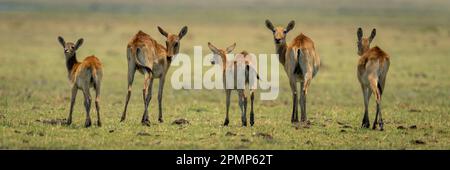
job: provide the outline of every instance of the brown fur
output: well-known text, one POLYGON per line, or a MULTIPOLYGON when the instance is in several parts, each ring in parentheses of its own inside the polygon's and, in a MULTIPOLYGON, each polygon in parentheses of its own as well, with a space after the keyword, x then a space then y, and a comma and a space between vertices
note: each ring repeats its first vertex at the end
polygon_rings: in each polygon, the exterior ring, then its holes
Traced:
MULTIPOLYGON (((226 127, 229 123, 229 111, 231 92, 233 90, 237 90, 238 92, 239 105, 241 110, 241 114, 242 126, 247 126, 247 120, 246 116, 247 106, 247 97, 245 93, 245 89, 239 89, 237 84, 238 78, 238 70, 241 69, 245 70, 245 87, 248 88, 251 101, 250 118, 250 125, 253 126, 254 124, 254 111, 253 107, 254 101, 255 84, 249 84, 251 83, 255 83, 256 79, 252 79, 250 72, 251 71, 256 71, 250 57, 251 57, 247 51, 243 51, 240 53, 236 54, 235 59, 231 61, 227 60, 226 54, 230 53, 234 50, 236 43, 225 49, 220 49, 208 42, 208 45, 211 51, 216 55, 220 56, 222 63, 215 63, 214 57, 211 64, 222 64, 223 84, 225 89, 226 95, 226 115, 224 123, 226 127), (232 89, 227 88, 227 73, 231 73, 229 72, 234 73, 234 88, 232 89)), ((256 78, 259 77, 256 72, 256 78)))
MULTIPOLYGON (((167 56, 166 48, 160 44, 158 43, 149 35, 140 30, 129 42, 127 46, 131 51, 131 55, 136 58, 136 52, 137 48, 141 48, 145 50, 147 54, 154 54, 152 55, 147 55, 149 63, 136 63, 138 64, 149 67, 151 69, 154 63, 150 61, 161 59, 165 59, 167 56)), ((134 59, 137 61, 139 60, 134 59)))
POLYGON ((363 94, 365 107, 364 116, 362 123, 362 127, 368 128, 370 125, 368 114, 368 105, 370 98, 371 94, 375 94, 377 106, 376 109, 376 116, 373 125, 373 129, 376 129, 378 123, 380 126, 380 130, 383 130, 383 120, 381 114, 381 98, 385 85, 387 73, 389 69, 390 63, 390 59, 389 55, 377 46, 370 48, 370 44, 375 36, 377 31, 374 28, 369 38, 363 38, 362 28, 358 28, 357 34, 358 40, 358 54, 360 57, 357 66, 357 76, 361 86, 363 94))
POLYGON ((290 82, 291 90, 293 97, 293 110, 291 120, 292 123, 298 122, 297 93, 297 82, 300 82, 301 91, 300 95, 301 115, 301 122, 307 122, 306 111, 306 96, 310 84, 312 79, 314 78, 318 71, 320 66, 320 56, 316 53, 313 40, 301 33, 296 37, 288 44, 286 42, 286 36, 289 31, 293 29, 295 22, 291 21, 286 28, 280 26, 274 27, 272 23, 268 20, 266 20, 266 27, 273 32, 274 40, 275 42, 276 52, 279 56, 279 60, 288 76, 290 82))
POLYGON ((101 127, 100 110, 99 102, 100 96, 100 91, 102 76, 102 65, 99 59, 93 55, 86 57, 82 62, 78 62, 76 56, 76 50, 80 47, 84 40, 83 39, 79 39, 76 44, 69 42, 66 43, 62 37, 58 37, 58 41, 64 49, 64 53, 66 58, 66 64, 68 72, 68 77, 71 83, 72 87, 72 94, 71 98, 69 116, 67 120, 67 124, 70 125, 72 122, 72 116, 74 104, 76 99, 77 91, 82 89, 85 99, 84 103, 86 111, 86 116, 85 127, 91 126, 90 110, 91 108, 91 98, 89 90, 92 86, 96 91, 95 105, 97 113, 97 125, 101 127))
POLYGON ((181 38, 187 33, 187 28, 186 26, 182 28, 179 34, 171 34, 158 27, 159 32, 167 38, 165 47, 157 42, 149 35, 139 30, 131 39, 127 45, 128 76, 128 91, 125 103, 125 107, 121 119, 123 122, 126 118, 126 112, 131 93, 132 84, 134 80, 134 75, 137 70, 144 75, 144 86, 143 90, 144 108, 144 113, 141 121, 143 125, 149 125, 148 114, 148 106, 152 96, 152 87, 154 79, 160 79, 158 93, 159 122, 163 122, 162 115, 162 94, 165 81, 165 77, 172 61, 172 58, 179 52, 180 42, 181 38))
POLYGON ((360 58, 358 64, 358 68, 362 67, 360 68, 364 69, 363 67, 365 66, 367 62, 372 61, 379 61, 380 63, 380 65, 382 65, 386 62, 389 62, 389 57, 382 49, 377 46, 371 48, 364 53, 360 58))
POLYGON ((86 69, 91 69, 93 72, 93 76, 96 76, 97 74, 97 70, 101 70, 102 69, 102 65, 99 59, 93 55, 87 57, 81 62, 76 63, 71 71, 71 77, 70 79, 73 84, 78 77, 79 79, 78 75, 81 74, 79 73, 86 69))

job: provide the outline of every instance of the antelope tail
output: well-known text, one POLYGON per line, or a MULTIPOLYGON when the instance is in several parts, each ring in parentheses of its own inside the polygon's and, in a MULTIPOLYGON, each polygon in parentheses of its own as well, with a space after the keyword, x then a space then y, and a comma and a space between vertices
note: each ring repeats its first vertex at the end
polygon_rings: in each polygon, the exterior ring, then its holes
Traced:
POLYGON ((135 55, 136 61, 136 63, 143 67, 144 68, 149 72, 153 74, 153 72, 151 68, 144 64, 143 64, 141 60, 145 60, 145 55, 141 48, 139 46, 138 48, 137 46, 135 55))
POLYGON ((297 48, 296 54, 295 53, 295 51, 291 51, 294 53, 294 55, 298 55, 297 56, 297 58, 298 62, 295 67, 294 69, 294 73, 298 73, 297 74, 299 73, 304 74, 304 70, 302 69, 302 65, 303 66, 301 62, 302 62, 301 58, 303 57, 303 54, 300 48, 298 50, 297 48))
MULTIPOLYGON (((246 66, 246 70, 249 74, 250 70, 250 66, 248 63, 246 66)), ((253 69, 251 70, 255 71, 257 79, 260 80, 261 80, 258 73, 257 74, 256 70, 253 69)))
POLYGON ((381 86, 380 81, 378 81, 377 86, 378 89, 380 93, 381 96, 383 92, 383 90, 381 86))

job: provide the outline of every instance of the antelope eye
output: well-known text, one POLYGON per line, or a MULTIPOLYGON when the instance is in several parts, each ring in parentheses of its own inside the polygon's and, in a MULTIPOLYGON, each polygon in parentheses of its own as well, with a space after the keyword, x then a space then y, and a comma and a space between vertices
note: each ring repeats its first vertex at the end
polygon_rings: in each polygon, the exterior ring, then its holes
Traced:
POLYGON ((285 34, 288 32, 285 30, 282 32, 285 34))
POLYGON ((178 42, 174 44, 174 47, 178 47, 179 43, 178 42))

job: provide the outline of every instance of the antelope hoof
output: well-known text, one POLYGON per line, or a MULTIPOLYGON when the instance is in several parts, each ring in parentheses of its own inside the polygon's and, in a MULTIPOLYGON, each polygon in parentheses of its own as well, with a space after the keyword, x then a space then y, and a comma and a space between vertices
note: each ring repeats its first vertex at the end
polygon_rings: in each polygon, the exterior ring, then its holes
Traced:
POLYGON ((254 122, 252 119, 250 122, 250 126, 252 126, 253 128, 254 122))
POLYGON ((370 123, 366 121, 365 123, 364 120, 361 126, 361 128, 370 128, 370 123))
POLYGON ((374 123, 372 127, 373 131, 374 130, 377 128, 376 124, 378 123, 374 123))
POLYGON ((224 122, 224 126, 228 126, 229 122, 229 120, 227 118, 224 122))
POLYGON ((311 126, 311 122, 308 120, 302 120, 300 123, 303 127, 308 128, 311 126))
POLYGON ((91 126, 91 120, 89 119, 88 118, 85 122, 85 127, 87 128, 91 126))
POLYGON ((125 116, 122 116, 120 120, 120 122, 124 122, 126 118, 125 116))
POLYGON ((102 125, 100 121, 97 121, 97 126, 99 127, 103 126, 102 125))
POLYGON ((148 120, 144 120, 141 122, 143 126, 150 126, 150 121, 148 120))
POLYGON ((164 122, 162 118, 160 118, 158 119, 159 123, 163 123, 164 122))
POLYGON ((298 119, 292 119, 291 122, 292 124, 296 124, 300 122, 299 121, 298 119))
POLYGON ((382 125, 385 125, 381 122, 380 124, 379 122, 380 130, 380 131, 384 131, 384 126, 382 125))
POLYGON ((70 119, 69 118, 66 122, 67 127, 68 126, 72 124, 72 120, 70 119))
POLYGON ((247 122, 243 122, 242 125, 244 127, 248 126, 247 125, 247 122))

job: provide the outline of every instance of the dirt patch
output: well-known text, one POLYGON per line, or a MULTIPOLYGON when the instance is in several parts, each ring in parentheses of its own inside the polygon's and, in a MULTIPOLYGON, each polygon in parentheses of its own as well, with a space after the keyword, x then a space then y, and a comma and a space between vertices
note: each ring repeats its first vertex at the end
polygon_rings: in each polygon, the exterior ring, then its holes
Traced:
POLYGON ((225 136, 236 136, 238 134, 231 132, 227 132, 226 131, 225 136))
POLYGON ((337 124, 340 125, 347 125, 347 123, 343 122, 337 121, 337 124))
POLYGON ((416 125, 412 125, 408 128, 411 129, 417 129, 417 126, 416 125))
POLYGON ((345 125, 341 126, 341 128, 352 128, 352 126, 348 125, 345 125))
POLYGON ((353 127, 348 124, 349 123, 337 121, 337 124, 341 126, 340 128, 349 129, 347 128, 351 128, 353 127))
POLYGON ((446 134, 448 132, 444 130, 438 130, 437 132, 441 134, 446 134))
POLYGON ((421 112, 423 112, 419 109, 412 108, 414 109, 409 109, 409 112, 418 112, 416 113, 421 112))
POLYGON ((409 77, 410 76, 417 78, 427 78, 428 76, 428 75, 422 72, 418 72, 416 73, 409 73, 409 77))
POLYGON ((203 108, 190 108, 189 111, 191 111, 199 113, 209 111, 207 109, 203 108))
POLYGON ((39 120, 40 119, 36 120, 36 122, 40 122, 44 124, 53 125, 63 125, 67 124, 67 120, 65 119, 49 119, 39 120))
POLYGON ((426 144, 426 142, 422 140, 413 140, 412 142, 413 144, 422 145, 426 144))
POLYGON ((292 125, 296 130, 301 129, 303 128, 308 129, 310 128, 312 123, 308 120, 309 121, 296 123, 292 125))
POLYGON ((263 139, 268 140, 273 140, 273 136, 267 133, 263 133, 259 132, 254 135, 255 136, 262 137, 263 139))
POLYGON ((245 138, 243 138, 242 137, 241 142, 246 142, 244 143, 250 142, 250 140, 245 138))
POLYGON ((191 123, 187 120, 185 119, 184 119, 178 119, 174 121, 173 120, 172 125, 186 125, 191 123))
POLYGON ((138 131, 137 136, 150 136, 150 133, 144 132, 139 132, 138 131))
POLYGON ((46 135, 42 132, 35 133, 32 131, 27 131, 29 132, 24 133, 29 136, 33 136, 37 135, 42 137, 42 136, 46 135))

